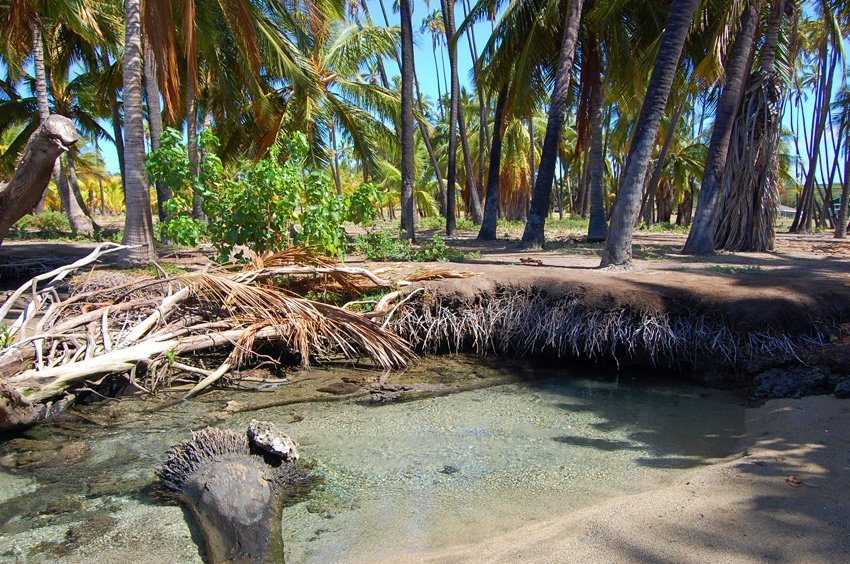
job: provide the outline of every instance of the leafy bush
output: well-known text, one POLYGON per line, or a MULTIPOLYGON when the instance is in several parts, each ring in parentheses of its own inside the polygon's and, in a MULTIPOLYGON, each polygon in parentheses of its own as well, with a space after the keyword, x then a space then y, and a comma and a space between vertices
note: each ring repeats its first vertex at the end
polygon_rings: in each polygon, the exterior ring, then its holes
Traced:
POLYGON ((442 262, 452 260, 460 260, 474 255, 445 245, 445 240, 435 234, 432 241, 425 241, 417 245, 412 244, 407 240, 402 240, 393 236, 388 231, 373 231, 363 236, 357 237, 354 242, 355 251, 365 255, 369 260, 382 261, 442 262))
MULTIPOLYGON (((431 216, 420 219, 419 227, 424 230, 445 230, 446 226, 446 219, 442 216, 431 216)), ((471 220, 466 218, 456 218, 456 229, 459 231, 477 231, 479 227, 471 220)))
MULTIPOLYGON (((335 193, 330 178, 323 172, 308 169, 306 162, 308 143, 303 133, 296 133, 271 147, 266 157, 254 163, 245 164, 235 173, 228 172, 215 152, 219 141, 211 132, 203 132, 199 141, 205 155, 197 180, 190 174, 188 160, 180 132, 169 129, 162 136, 160 149, 148 156, 147 171, 152 180, 160 180, 171 188, 174 197, 164 204, 170 219, 163 223, 162 233, 180 245, 195 246, 202 237, 207 237, 219 252, 220 260, 226 260, 237 246, 245 246, 256 253, 279 250, 294 242, 316 247, 321 253, 342 257, 348 244, 341 224, 346 220, 356 223, 367 223, 376 216, 380 194, 373 184, 363 184, 346 200, 335 193), (209 220, 206 224, 192 218, 192 198, 195 191, 203 196, 203 210, 209 220), (297 235, 293 242, 290 238, 290 227, 295 227, 297 235)), ((240 251, 235 258, 242 258, 240 251)))
POLYGON ((12 230, 15 236, 21 237, 25 236, 27 231, 37 231, 41 236, 48 237, 54 237, 71 232, 71 226, 69 221, 63 213, 54 211, 45 211, 35 215, 27 215, 23 217, 13 226, 12 230))
POLYGON ((645 223, 641 223, 640 230, 651 232, 666 232, 683 233, 687 234, 689 231, 689 227, 668 222, 659 222, 647 227, 645 223))

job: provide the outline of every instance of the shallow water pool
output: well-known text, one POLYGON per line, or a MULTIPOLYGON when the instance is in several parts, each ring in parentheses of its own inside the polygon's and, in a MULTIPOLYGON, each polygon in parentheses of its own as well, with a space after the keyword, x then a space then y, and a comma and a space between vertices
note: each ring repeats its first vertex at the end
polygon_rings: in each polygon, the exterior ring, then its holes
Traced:
MULTIPOLYGON (((252 417, 272 420, 299 442, 302 456, 324 480, 306 498, 284 509, 283 528, 288 562, 364 561, 385 560, 401 555, 415 557, 455 544, 471 543, 611 497, 659 487, 677 479, 685 469, 731 455, 744 424, 744 407, 728 394, 663 380, 587 378, 561 370, 525 368, 523 376, 532 380, 420 400, 375 406, 355 403, 310 403, 231 415, 217 425, 242 431, 252 417)), ((43 426, 5 444, 0 461, 6 469, 0 472, 0 557, 11 560, 100 562, 127 559, 134 562, 201 561, 202 552, 182 510, 157 499, 153 471, 171 445, 220 415, 226 400, 256 401, 256 396, 221 392, 204 399, 149 413, 150 402, 123 402, 121 418, 109 426, 85 425, 43 426)), ((97 421, 98 406, 91 406, 84 413, 97 421)), ((446 370, 445 361, 434 359, 433 370, 446 370)), ((479 366, 475 370, 506 370, 479 366)))

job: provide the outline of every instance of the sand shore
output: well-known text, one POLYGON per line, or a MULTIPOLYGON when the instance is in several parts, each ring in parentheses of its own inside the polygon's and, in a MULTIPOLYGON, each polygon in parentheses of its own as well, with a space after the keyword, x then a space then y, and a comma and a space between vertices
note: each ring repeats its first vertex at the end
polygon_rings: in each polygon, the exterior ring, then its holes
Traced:
POLYGON ((409 560, 439 562, 475 561, 596 562, 850 562, 850 402, 822 395, 795 400, 773 400, 758 408, 748 410, 746 434, 741 439, 741 453, 724 462, 695 470, 670 487, 617 498, 541 523, 534 524, 476 545, 454 547, 426 555, 408 555, 409 560), (794 474, 804 483, 799 487, 791 487, 785 479, 794 474))

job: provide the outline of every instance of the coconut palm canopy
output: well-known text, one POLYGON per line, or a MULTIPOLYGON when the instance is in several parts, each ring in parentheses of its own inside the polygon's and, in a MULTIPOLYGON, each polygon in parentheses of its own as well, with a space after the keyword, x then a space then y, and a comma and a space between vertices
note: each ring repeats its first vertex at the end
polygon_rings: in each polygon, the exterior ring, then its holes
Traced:
MULTIPOLYGON (((118 0, 4 0, 0 2, 0 174, 9 177, 28 137, 49 112, 70 116, 88 145, 62 158, 53 181, 74 198, 47 198, 48 207, 82 205, 83 214, 126 211, 129 231, 151 229, 149 202, 135 191, 148 191, 144 157, 164 126, 183 127, 192 186, 202 184, 202 156, 213 150, 230 173, 265 156, 276 141, 300 131, 308 141, 304 167, 326 171, 340 195, 353 192, 362 181, 378 187, 380 214, 395 219, 405 186, 412 186, 415 216, 466 216, 478 222, 489 194, 494 197, 495 218, 544 222, 549 213, 594 216, 596 226, 613 223, 606 260, 627 263, 633 226, 672 221, 687 227, 696 213, 696 237, 713 248, 770 249, 778 201, 797 206, 793 229, 835 228, 840 237, 845 231, 824 203, 847 191, 849 78, 845 59, 850 35, 850 7, 840 0, 485 0, 411 5, 378 0, 156 0, 127 4, 118 0), (114 145, 119 159, 109 167, 120 175, 127 210, 97 155, 114 145), (717 179, 716 201, 710 210, 698 200, 705 179, 717 179), (408 19, 414 42, 412 62, 406 65, 402 30, 408 19), (219 141, 200 151, 197 140, 207 130, 219 141), (765 216, 741 215, 740 206, 763 208, 765 216), (505 91, 501 120, 495 119, 500 90, 505 91), (733 159, 717 158, 721 146, 731 147, 733 159), (711 163, 729 161, 729 171, 714 170, 711 163), (412 76, 412 91, 403 89, 405 72, 412 76), (723 214, 727 222, 704 213, 723 214), (722 224, 722 232, 704 230, 722 224)), ((195 218, 205 222, 200 191, 195 194, 195 218)), ((161 204, 171 193, 158 189, 161 204)))

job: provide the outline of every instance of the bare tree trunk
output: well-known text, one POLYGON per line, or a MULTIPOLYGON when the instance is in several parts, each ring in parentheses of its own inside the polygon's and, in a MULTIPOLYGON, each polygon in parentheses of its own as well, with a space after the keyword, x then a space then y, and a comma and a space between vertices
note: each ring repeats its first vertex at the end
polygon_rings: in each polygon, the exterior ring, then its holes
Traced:
POLYGON ((69 146, 79 139, 73 124, 69 119, 62 116, 54 115, 48 117, 29 139, 16 168, 14 175, 8 184, 0 185, 0 244, 14 223, 32 210, 41 197, 52 175, 54 164, 58 158, 69 146))
POLYGON ((401 98, 401 229, 408 240, 415 240, 414 172, 414 133, 413 98, 413 57, 412 5, 410 0, 401 0, 400 6, 401 12, 401 27, 402 45, 401 68, 402 81, 401 98))
POLYGON ((726 77, 723 91, 719 100, 703 177, 699 193, 694 221, 682 252, 690 254, 712 254, 715 249, 715 231, 717 224, 718 201, 721 194, 721 183, 728 153, 730 140, 737 111, 743 95, 743 90, 753 49, 753 42, 758 25, 760 0, 751 0, 741 17, 741 27, 732 46, 726 67, 726 77))
POLYGON ((565 13, 563 33, 555 75, 555 82, 550 103, 547 125, 539 167, 534 187, 527 221, 521 242, 522 248, 535 248, 543 246, 545 220, 549 213, 554 173, 569 89, 570 76, 582 12, 583 0, 569 0, 565 13))
POLYGON ((612 214, 608 239, 600 266, 625 265, 631 261, 632 251, 632 240, 635 218, 639 210, 640 200, 650 156, 657 137, 658 126, 663 115, 690 25, 700 0, 673 0, 660 44, 647 92, 635 130, 635 135, 626 161, 622 183, 612 214))
POLYGON ((117 262, 123 268, 149 265, 156 257, 155 253, 149 189, 145 169, 145 153, 144 132, 142 120, 142 95, 141 88, 142 60, 140 0, 125 0, 125 27, 124 70, 123 81, 126 143, 125 152, 126 180, 125 186, 126 212, 123 244, 131 246, 120 251, 117 262))
POLYGON ((496 232, 500 190, 499 183, 501 168, 501 157, 504 116, 504 107, 506 103, 508 88, 506 83, 500 89, 496 103, 490 160, 484 214, 480 230, 477 238, 481 240, 495 240, 497 236, 496 232))

